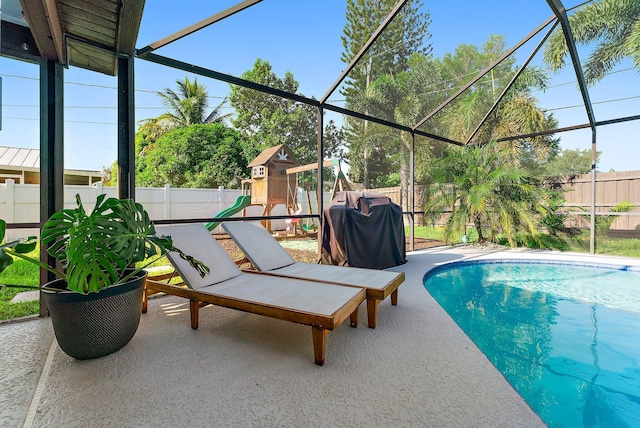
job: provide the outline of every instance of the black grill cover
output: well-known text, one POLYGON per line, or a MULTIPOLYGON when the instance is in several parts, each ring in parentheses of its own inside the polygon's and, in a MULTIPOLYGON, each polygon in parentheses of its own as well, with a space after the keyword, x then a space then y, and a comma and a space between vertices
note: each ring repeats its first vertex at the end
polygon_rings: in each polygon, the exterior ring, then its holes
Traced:
POLYGON ((406 263, 406 253, 404 227, 401 207, 393 203, 386 195, 370 192, 343 191, 337 194, 331 202, 330 207, 324 210, 324 219, 322 233, 322 264, 328 264, 366 268, 382 269, 406 263))

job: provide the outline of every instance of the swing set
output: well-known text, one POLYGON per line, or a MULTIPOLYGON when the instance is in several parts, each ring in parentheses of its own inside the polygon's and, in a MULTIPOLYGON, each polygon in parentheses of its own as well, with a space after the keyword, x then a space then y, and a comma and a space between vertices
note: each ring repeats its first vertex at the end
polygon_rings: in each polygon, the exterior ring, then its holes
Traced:
MULTIPOLYGON (((304 179, 300 180, 298 174, 304 174, 304 172, 318 169, 318 163, 314 163, 305 165, 293 167, 286 170, 287 177, 295 173, 295 180, 287 180, 288 187, 287 192, 287 210, 290 215, 300 215, 303 210, 302 205, 298 200, 298 188, 304 189, 306 202, 307 214, 312 215, 312 209, 310 192, 311 182, 305 182, 304 179), (296 186, 291 186, 292 181, 296 186)), ((291 237, 308 236, 312 234, 316 234, 318 229, 313 219, 306 219, 292 218, 286 220, 287 224, 286 236, 291 237)), ((323 162, 322 167, 337 167, 336 177, 332 189, 331 198, 332 200, 339 191, 348 191, 352 190, 349 183, 341 169, 339 159, 332 159, 323 162)))

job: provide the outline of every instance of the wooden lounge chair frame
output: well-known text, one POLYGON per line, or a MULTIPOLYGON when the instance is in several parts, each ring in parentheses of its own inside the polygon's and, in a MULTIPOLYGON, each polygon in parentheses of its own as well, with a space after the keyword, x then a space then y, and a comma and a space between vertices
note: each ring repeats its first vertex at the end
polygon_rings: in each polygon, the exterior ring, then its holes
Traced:
POLYGON ((265 274, 315 281, 362 288, 366 290, 368 327, 375 328, 377 323, 377 308, 380 302, 390 296, 391 304, 395 306, 398 304, 398 289, 405 279, 404 272, 381 271, 377 270, 297 262, 289 255, 269 232, 257 222, 226 222, 221 225, 238 246, 255 269, 265 274))
POLYGON ((145 289, 143 304, 143 312, 147 312, 147 300, 149 295, 161 292, 185 298, 190 302, 191 327, 197 330, 199 322, 199 308, 209 305, 215 305, 301 324, 311 326, 315 363, 322 366, 325 360, 326 340, 328 333, 338 327, 346 318, 350 318, 351 327, 358 327, 358 308, 366 296, 364 289, 359 293, 354 293, 347 287, 341 287, 334 284, 279 278, 275 281, 266 275, 240 271, 202 224, 186 224, 172 226, 157 226, 158 234, 171 236, 176 246, 208 265, 215 277, 210 278, 213 282, 202 287, 192 287, 203 283, 198 274, 183 260, 176 255, 169 254, 169 258, 185 284, 170 284, 161 282, 158 278, 147 279, 145 289), (278 304, 270 293, 278 299, 284 297, 296 303, 290 307, 278 304), (304 298, 304 292, 311 292, 316 297, 307 302, 304 298), (326 305, 319 301, 317 296, 321 296, 326 305), (329 310, 318 310, 318 307, 327 307, 329 310))

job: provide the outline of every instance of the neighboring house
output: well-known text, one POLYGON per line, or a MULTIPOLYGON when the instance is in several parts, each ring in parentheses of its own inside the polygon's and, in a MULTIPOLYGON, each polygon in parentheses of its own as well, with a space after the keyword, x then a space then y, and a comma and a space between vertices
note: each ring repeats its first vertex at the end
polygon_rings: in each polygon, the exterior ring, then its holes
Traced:
MULTIPOLYGON (((16 184, 40 184, 40 175, 39 171, 40 163, 40 150, 34 149, 8 147, 0 146, 0 183, 5 183, 7 179, 13 179, 16 184)), ((104 173, 100 171, 94 171, 74 170, 64 169, 64 184, 73 185, 91 185, 104 180, 104 173)))

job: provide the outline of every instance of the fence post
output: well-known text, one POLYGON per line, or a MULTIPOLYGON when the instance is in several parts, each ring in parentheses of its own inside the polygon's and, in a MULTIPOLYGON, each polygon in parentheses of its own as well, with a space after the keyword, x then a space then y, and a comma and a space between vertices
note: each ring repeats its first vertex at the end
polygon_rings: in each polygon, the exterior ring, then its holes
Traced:
POLYGON ((98 196, 104 193, 103 185, 102 181, 95 183, 96 195, 96 201, 98 196))
POLYGON ((218 204, 218 208, 217 212, 219 212, 223 210, 225 206, 224 203, 224 190, 225 192, 224 186, 219 186, 218 191, 218 199, 219 203, 218 204))
POLYGON ((6 182, 6 217, 5 221, 8 223, 15 223, 15 180, 11 179, 6 179, 5 184, 6 182))
POLYGON ((165 220, 167 220, 171 219, 171 188, 169 184, 165 184, 165 198, 164 196, 165 204, 165 220))

